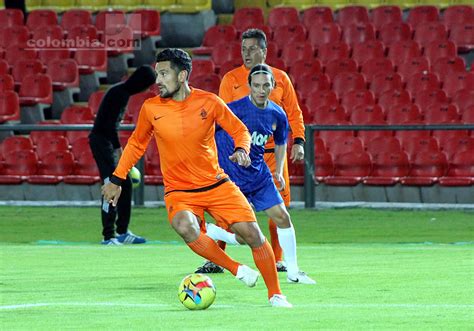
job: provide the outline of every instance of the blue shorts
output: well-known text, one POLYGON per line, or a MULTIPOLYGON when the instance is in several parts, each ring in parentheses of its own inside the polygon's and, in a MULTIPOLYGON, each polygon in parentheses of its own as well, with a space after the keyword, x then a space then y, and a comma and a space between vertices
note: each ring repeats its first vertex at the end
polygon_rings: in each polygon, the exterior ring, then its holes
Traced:
POLYGON ((264 184, 258 189, 254 191, 248 192, 243 192, 246 197, 250 203, 252 203, 256 211, 262 211, 270 208, 276 205, 283 203, 283 200, 276 187, 271 176, 268 181, 267 179, 264 184))

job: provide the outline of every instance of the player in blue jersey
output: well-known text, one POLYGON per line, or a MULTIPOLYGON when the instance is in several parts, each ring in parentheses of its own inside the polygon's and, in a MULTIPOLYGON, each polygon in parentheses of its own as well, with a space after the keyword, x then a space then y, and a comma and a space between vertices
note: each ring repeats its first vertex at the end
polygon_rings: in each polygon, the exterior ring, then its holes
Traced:
MULTIPOLYGON (((229 107, 234 113, 247 127, 252 137, 250 153, 251 165, 246 168, 236 166, 230 157, 234 152, 234 144, 232 138, 223 130, 217 129, 215 137, 218 150, 219 164, 253 205, 257 211, 264 211, 277 225, 278 238, 283 251, 284 257, 287 267, 287 278, 289 283, 315 284, 315 281, 299 269, 297 262, 296 243, 295 232, 288 212, 278 191, 283 190, 286 184, 283 175, 284 161, 286 157, 288 126, 287 118, 283 109, 275 103, 269 100, 269 96, 275 85, 275 81, 270 67, 264 64, 258 64, 249 71, 248 81, 251 91, 250 95, 228 104, 229 107), (272 135, 275 142, 276 171, 272 174, 264 161, 265 144, 272 135), (274 183, 273 176, 279 185, 278 189, 274 183)), ((207 235, 215 240, 221 240, 231 244, 245 243, 238 236, 212 224, 207 224, 207 235)))

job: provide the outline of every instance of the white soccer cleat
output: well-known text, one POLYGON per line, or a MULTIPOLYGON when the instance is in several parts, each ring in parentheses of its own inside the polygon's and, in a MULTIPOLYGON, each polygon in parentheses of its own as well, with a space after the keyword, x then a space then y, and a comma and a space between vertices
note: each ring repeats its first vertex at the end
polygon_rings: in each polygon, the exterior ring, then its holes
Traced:
POLYGON ((275 294, 269 299, 269 303, 270 303, 272 307, 287 308, 292 308, 293 306, 292 304, 288 302, 285 296, 281 294, 275 294))
POLYGON ((245 265, 240 265, 237 271, 236 278, 243 282, 245 284, 249 287, 254 287, 258 279, 259 275, 259 273, 245 265))
POLYGON ((297 274, 293 275, 287 275, 287 282, 289 283, 298 284, 296 283, 305 284, 316 284, 316 281, 310 278, 305 272, 301 271, 300 270, 297 274))

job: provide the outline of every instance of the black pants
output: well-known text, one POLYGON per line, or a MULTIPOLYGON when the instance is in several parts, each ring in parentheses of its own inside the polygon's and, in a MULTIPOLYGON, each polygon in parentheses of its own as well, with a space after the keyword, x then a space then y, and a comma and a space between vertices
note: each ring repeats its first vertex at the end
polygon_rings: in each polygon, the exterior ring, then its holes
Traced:
MULTIPOLYGON (((131 179, 127 174, 127 178, 122 185, 122 191, 119 199, 116 208, 109 204, 109 212, 105 212, 101 207, 101 214, 103 230, 102 233, 105 240, 115 237, 115 231, 120 234, 126 233, 130 222, 131 212, 132 190, 132 183, 131 179)), ((92 133, 89 136, 89 143, 94 157, 97 164, 102 182, 107 178, 111 176, 116 167, 117 163, 114 156, 114 150, 110 141, 99 135, 92 133)), ((102 198, 102 205, 103 203, 103 196, 102 198)))

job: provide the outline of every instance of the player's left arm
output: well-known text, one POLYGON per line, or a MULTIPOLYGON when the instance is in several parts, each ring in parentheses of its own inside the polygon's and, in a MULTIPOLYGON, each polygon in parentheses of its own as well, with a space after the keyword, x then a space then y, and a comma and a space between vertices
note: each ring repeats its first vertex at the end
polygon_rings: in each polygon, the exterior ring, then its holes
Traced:
POLYGON ((282 109, 277 115, 276 119, 277 121, 275 130, 273 134, 275 143, 275 155, 276 167, 275 172, 273 175, 275 179, 279 184, 279 187, 276 187, 280 190, 284 190, 286 185, 283 174, 284 167, 286 155, 288 130, 288 121, 286 115, 282 109))
POLYGON ((291 152, 290 158, 293 162, 304 159, 304 153, 305 131, 304 122, 302 112, 299 106, 296 92, 286 72, 283 76, 283 91, 282 106, 287 114, 288 118, 289 125, 291 129, 294 142, 291 152))
POLYGON ((217 102, 215 104, 215 119, 217 124, 229 134, 234 141, 235 150, 233 154, 229 156, 230 160, 237 163, 242 166, 247 167, 252 163, 249 156, 251 138, 248 129, 220 98, 216 98, 217 102))

